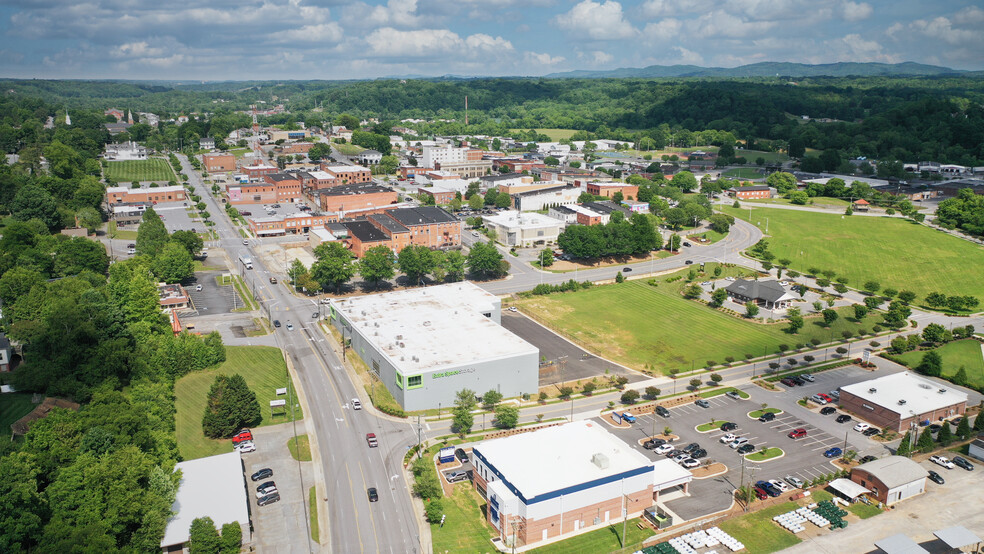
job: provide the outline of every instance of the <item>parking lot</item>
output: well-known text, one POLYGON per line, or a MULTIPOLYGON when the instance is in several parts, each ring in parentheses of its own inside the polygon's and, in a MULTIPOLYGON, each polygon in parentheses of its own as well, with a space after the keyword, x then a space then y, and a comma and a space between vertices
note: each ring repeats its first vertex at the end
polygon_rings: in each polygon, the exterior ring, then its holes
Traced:
POLYGON ((293 203, 285 202, 275 204, 234 204, 234 206, 240 213, 249 212, 251 215, 245 217, 260 218, 289 215, 300 212, 300 206, 305 205, 313 209, 307 213, 311 213, 317 210, 318 206, 305 201, 293 203))
POLYGON ((646 376, 629 370, 603 359, 598 358, 520 313, 504 311, 501 319, 503 327, 537 347, 542 357, 553 364, 541 367, 539 384, 541 387, 553 384, 609 375, 623 375, 629 378, 629 383, 645 380, 646 376))
MULTIPOLYGON (((170 234, 179 230, 190 230, 194 229, 198 232, 203 232, 205 227, 201 221, 192 221, 192 217, 197 217, 197 211, 188 211, 187 207, 180 202, 170 202, 166 203, 161 203, 154 206, 156 213, 160 216, 170 234)), ((213 217, 218 214, 212 214, 213 217)))
POLYGON ((217 279, 225 272, 217 271, 196 272, 192 280, 184 285, 190 296, 197 315, 213 315, 233 312, 234 309, 243 307, 243 301, 233 286, 219 286, 217 279), (200 283, 202 291, 196 290, 200 283))

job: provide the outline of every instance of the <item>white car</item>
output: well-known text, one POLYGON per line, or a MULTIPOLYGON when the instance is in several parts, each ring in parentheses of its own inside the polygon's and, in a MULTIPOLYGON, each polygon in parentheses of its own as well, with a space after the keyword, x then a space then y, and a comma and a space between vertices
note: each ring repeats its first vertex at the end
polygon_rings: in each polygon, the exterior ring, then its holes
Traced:
POLYGON ((821 405, 826 405, 828 402, 824 399, 818 395, 814 395, 809 399, 812 401, 817 404, 821 405))
POLYGON ((517 307, 513 306, 512 306, 507 309, 511 312, 516 312, 518 311, 517 307))
POLYGON ((268 495, 274 494, 279 492, 276 487, 272 487, 259 492, 255 492, 257 500, 258 499, 268 495))
POLYGON ((867 430, 872 427, 868 424, 863 422, 856 425, 855 425, 853 429, 858 432, 863 432, 867 430))
POLYGON ((944 456, 935 455, 930 457, 930 461, 931 461, 939 465, 948 469, 952 469, 955 467, 954 463, 944 456))
POLYGON ((785 477, 785 481, 794 487, 799 488, 803 488, 805 484, 803 480, 797 477, 789 475, 785 477))
POLYGON ((768 482, 774 486, 783 493, 787 492, 787 491, 791 490, 790 486, 780 480, 769 480, 768 482))
POLYGON ((697 467, 701 464, 698 460, 688 457, 679 462, 683 467, 688 468, 693 468, 697 467))
POLYGON ((724 435, 718 440, 722 443, 727 444, 733 442, 734 440, 738 438, 738 436, 732 433, 728 433, 724 435))
POLYGON ((234 451, 241 453, 246 453, 255 452, 256 450, 255 446, 252 442, 248 441, 243 441, 245 442, 240 443, 234 447, 234 451))
POLYGON ((674 449, 674 447, 668 443, 667 443, 654 448, 653 452, 660 455, 664 455, 674 449))
POLYGON ((362 406, 360 400, 356 398, 351 399, 352 408, 355 410, 361 410, 362 406))
POLYGON ((736 438, 729 446, 733 449, 736 449, 741 446, 747 443, 749 439, 742 437, 738 437, 740 438, 736 438))
POLYGON ((689 458, 689 454, 681 452, 675 455, 670 459, 672 459, 678 463, 685 459, 689 458))

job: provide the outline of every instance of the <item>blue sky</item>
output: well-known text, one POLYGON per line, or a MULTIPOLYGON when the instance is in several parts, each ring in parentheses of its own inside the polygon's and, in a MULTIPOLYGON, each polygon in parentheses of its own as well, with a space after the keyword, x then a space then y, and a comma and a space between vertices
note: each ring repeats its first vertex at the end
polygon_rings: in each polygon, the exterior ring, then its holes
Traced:
POLYGON ((912 61, 964 69, 984 69, 984 0, 622 0, 397 0, 375 1, 309 0, 157 0, 0 0, 0 76, 28 78, 231 79, 345 79, 403 75, 541 75, 558 71, 681 64, 727 67, 764 61, 826 63, 839 61, 886 62, 912 61))

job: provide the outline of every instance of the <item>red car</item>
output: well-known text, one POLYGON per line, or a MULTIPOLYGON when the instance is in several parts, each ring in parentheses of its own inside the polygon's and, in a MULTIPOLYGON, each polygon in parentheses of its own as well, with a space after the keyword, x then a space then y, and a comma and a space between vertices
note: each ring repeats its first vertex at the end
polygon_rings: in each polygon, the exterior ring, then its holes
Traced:
POLYGON ((766 491, 765 491, 761 488, 757 486, 753 489, 756 496, 759 500, 765 500, 769 497, 766 491))
POLYGON ((249 429, 242 430, 232 437, 232 442, 235 444, 245 441, 252 441, 253 437, 249 429))
POLYGON ((819 393, 818 396, 819 396, 829 403, 833 403, 835 401, 828 395, 823 393, 819 393))
POLYGON ((795 429, 788 434, 788 438, 795 439, 801 438, 807 436, 807 430, 800 428, 795 429))

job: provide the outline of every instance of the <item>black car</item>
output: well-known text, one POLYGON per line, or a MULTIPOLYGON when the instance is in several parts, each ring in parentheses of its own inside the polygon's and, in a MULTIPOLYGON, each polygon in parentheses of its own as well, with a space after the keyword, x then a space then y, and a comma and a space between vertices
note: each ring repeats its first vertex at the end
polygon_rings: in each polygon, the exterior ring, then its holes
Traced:
POLYGON ((670 417, 670 412, 665 407, 661 406, 656 406, 655 409, 656 414, 657 414, 662 417, 667 418, 665 417, 670 417))
POLYGON ((865 436, 872 436, 876 435, 880 433, 880 430, 874 427, 870 427, 861 433, 865 436))
POLYGON ((643 445, 644 448, 649 450, 654 449, 666 443, 666 440, 662 439, 651 439, 646 441, 643 445))
POLYGON ((955 456, 952 461, 955 465, 960 467, 968 471, 973 471, 974 467, 970 462, 963 458, 959 456, 955 456))
POLYGON ((938 484, 941 485, 945 484, 945 480, 936 472, 931 470, 928 473, 929 479, 938 484))
POLYGON ((839 423, 843 423, 848 422, 852 420, 851 416, 846 414, 842 414, 836 418, 836 422, 839 423))
POLYGON ((707 451, 701 448, 698 448, 690 453, 691 458, 695 459, 699 459, 703 458, 707 456, 707 451))
POLYGON ((378 493, 376 488, 374 487, 370 487, 367 489, 367 493, 369 502, 377 502, 378 500, 378 493))
POLYGON ((623 270, 623 272, 631 272, 632 270, 633 269, 629 267, 625 267, 623 270))
POLYGON ((755 446, 749 443, 747 443, 735 449, 738 454, 746 454, 751 452, 755 450, 755 446))
POLYGON ((670 458, 671 458, 678 455, 682 453, 681 451, 673 449, 665 453, 665 457, 670 458))
POLYGON ((837 412, 836 408, 835 408, 831 406, 826 406, 821 409, 819 413, 822 415, 829 415, 833 414, 837 412))
POLYGON ((937 424, 933 424, 929 425, 929 430, 932 434, 936 434, 941 428, 941 426, 937 424))
POLYGON ((729 432, 734 430, 737 429, 737 424, 732 422, 725 422, 720 426, 720 430, 724 432, 729 432))
POLYGON ((257 502, 259 506, 264 506, 278 501, 281 499, 279 493, 272 493, 274 494, 267 495, 259 498, 257 502))
POLYGON ((273 323, 276 328, 280 328, 281 327, 281 323, 280 320, 274 320, 273 323))
POLYGON ((685 265, 692 265, 693 263, 693 261, 691 260, 686 260, 685 263, 685 265))
POLYGON ((455 451, 455 455, 463 464, 469 462, 469 457, 465 450, 459 448, 455 451))
POLYGON ((785 385, 791 387, 797 386, 797 382, 790 378, 784 378, 780 380, 780 383, 785 385))
POLYGON ((274 481, 268 481, 256 487, 257 492, 264 493, 271 490, 276 489, 276 485, 274 481))
POLYGON ((869 455, 862 457, 858 462, 862 464, 867 463, 873 461, 877 459, 874 455, 869 455))
POLYGON ((696 443, 691 443, 682 449, 684 451, 682 452, 690 453, 695 450, 700 449, 700 445, 699 444, 695 442, 696 443))
POLYGON ((762 415, 759 419, 760 422, 769 422, 775 420, 775 413, 769 412, 767 412, 762 414, 762 415))
POLYGON ((251 475, 251 479, 253 482, 272 477, 273 473, 272 469, 268 468, 263 468, 251 475))
POLYGON ((794 381, 798 386, 802 386, 806 384, 807 382, 808 381, 800 376, 794 376, 789 378, 794 381))

